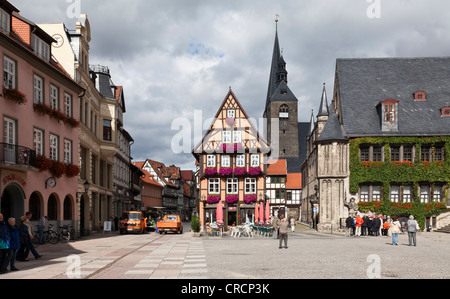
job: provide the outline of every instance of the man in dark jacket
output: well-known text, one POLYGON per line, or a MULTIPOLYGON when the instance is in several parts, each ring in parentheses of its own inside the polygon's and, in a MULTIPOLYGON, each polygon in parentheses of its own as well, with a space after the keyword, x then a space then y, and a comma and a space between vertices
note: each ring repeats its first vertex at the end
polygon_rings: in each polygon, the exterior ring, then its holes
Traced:
POLYGON ((375 215, 373 221, 373 225, 372 229, 374 237, 375 236, 379 236, 379 232, 381 224, 381 221, 379 217, 377 216, 379 215, 375 215))
POLYGON ((346 237, 350 237, 352 235, 353 229, 353 218, 349 215, 346 220, 346 237))

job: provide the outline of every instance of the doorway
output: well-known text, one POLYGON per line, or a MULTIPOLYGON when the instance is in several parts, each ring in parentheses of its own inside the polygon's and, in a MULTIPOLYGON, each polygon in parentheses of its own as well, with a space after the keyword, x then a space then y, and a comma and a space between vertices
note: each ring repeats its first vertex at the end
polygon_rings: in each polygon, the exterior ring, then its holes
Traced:
POLYGON ((1 196, 0 203, 0 210, 3 215, 5 220, 11 217, 15 218, 17 223, 21 216, 25 215, 24 207, 24 203, 25 197, 24 193, 22 189, 19 185, 13 183, 8 185, 7 185, 3 192, 1 196))

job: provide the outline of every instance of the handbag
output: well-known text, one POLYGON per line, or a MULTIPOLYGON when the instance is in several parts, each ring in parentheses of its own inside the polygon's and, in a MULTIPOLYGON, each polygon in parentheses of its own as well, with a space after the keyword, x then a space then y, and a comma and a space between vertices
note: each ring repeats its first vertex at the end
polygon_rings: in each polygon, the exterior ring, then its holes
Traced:
POLYGON ((0 249, 9 249, 10 246, 9 241, 8 239, 6 242, 2 239, 0 239, 0 249))

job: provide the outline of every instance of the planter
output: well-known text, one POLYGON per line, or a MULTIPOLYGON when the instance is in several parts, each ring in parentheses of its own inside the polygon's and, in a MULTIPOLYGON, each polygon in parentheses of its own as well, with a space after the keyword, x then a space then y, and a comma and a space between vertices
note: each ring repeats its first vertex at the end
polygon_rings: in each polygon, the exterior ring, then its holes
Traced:
POLYGON ((22 104, 26 104, 27 103, 27 99, 25 95, 17 89, 16 88, 10 89, 4 88, 3 91, 3 95, 5 99, 12 101, 20 105, 22 104))

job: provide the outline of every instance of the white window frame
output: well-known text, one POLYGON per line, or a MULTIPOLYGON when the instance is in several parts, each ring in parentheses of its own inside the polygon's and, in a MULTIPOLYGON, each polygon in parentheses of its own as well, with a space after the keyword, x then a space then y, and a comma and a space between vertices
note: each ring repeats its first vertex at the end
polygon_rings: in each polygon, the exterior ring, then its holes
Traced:
POLYGON ((381 201, 382 199, 382 193, 381 186, 375 185, 373 185, 372 188, 372 201, 381 201))
POLYGON ((44 155, 44 131, 40 129, 34 128, 33 137, 34 146, 34 150, 35 150, 37 155, 44 155))
POLYGON ((245 178, 244 185, 244 190, 245 194, 256 194, 257 192, 257 183, 256 178, 245 178))
POLYGON ((225 143, 231 143, 232 137, 232 132, 230 131, 224 130, 222 133, 222 142, 225 143))
POLYGON ((402 201, 405 202, 411 202, 412 196, 412 186, 408 185, 404 185, 406 186, 403 186, 403 192, 402 201))
POLYGON ((207 155, 207 167, 216 167, 216 156, 214 155, 207 155))
POLYGON ((72 103, 73 105, 72 95, 71 95, 66 92, 64 94, 64 112, 67 116, 72 117, 72 103))
POLYGON ((421 185, 420 188, 420 202, 423 203, 429 203, 430 201, 430 186, 428 185, 421 185))
POLYGON ((390 188, 390 201, 393 202, 399 202, 400 198, 400 186, 398 185, 391 185, 390 188))
POLYGON ((227 189, 226 187, 227 194, 238 194, 238 179, 236 178, 228 178, 227 181, 227 189))
POLYGON ((230 110, 227 110, 227 118, 232 118, 234 119, 236 114, 236 110, 232 109, 228 109, 230 110))
POLYGON ((240 154, 236 156, 236 167, 245 167, 245 154, 240 154))
POLYGON ((72 163, 72 141, 67 139, 64 139, 64 162, 67 163, 72 163))
POLYGON ((59 108, 59 88, 56 86, 52 84, 50 86, 50 107, 54 109, 54 110, 58 110, 59 108))
POLYGON ((360 201, 364 202, 368 202, 369 200, 369 186, 367 185, 362 185, 364 186, 360 186, 360 201))
POLYGON ((438 202, 440 202, 442 198, 442 186, 438 185, 435 185, 433 191, 433 201, 438 202))
POLYGON ((44 83, 43 78, 37 75, 34 75, 33 90, 33 101, 35 104, 42 103, 43 103, 44 99, 43 100, 44 88, 44 83))
POLYGON ((238 143, 242 142, 242 131, 234 131, 233 134, 233 143, 238 143))
POLYGON ((250 166, 253 167, 259 167, 260 165, 260 155, 258 154, 253 154, 250 156, 251 158, 250 162, 251 160, 250 166))
POLYGON ((221 167, 231 167, 231 156, 229 155, 221 155, 221 167))
POLYGON ((220 179, 218 178, 212 178, 208 179, 208 194, 220 194, 220 179))
POLYGON ((6 56, 4 56, 4 87, 8 89, 11 88, 16 88, 16 61, 6 56))
POLYGON ((59 138, 57 135, 51 134, 50 133, 49 140, 50 140, 49 145, 50 149, 49 158, 54 161, 58 161, 59 155, 58 156, 59 148, 59 138))

